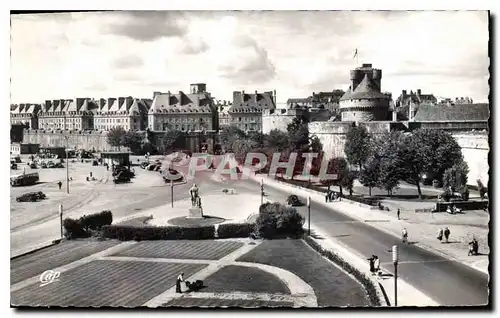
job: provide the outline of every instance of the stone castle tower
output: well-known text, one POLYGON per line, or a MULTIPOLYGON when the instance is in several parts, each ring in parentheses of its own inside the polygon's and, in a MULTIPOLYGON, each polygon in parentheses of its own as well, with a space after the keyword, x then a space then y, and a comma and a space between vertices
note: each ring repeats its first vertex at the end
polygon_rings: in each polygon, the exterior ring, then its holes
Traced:
POLYGON ((391 97, 381 92, 381 88, 382 70, 373 68, 371 64, 364 64, 350 72, 351 85, 345 94, 340 99, 339 106, 341 113, 341 121, 348 121, 363 122, 370 121, 382 121, 389 120, 389 106, 391 97))

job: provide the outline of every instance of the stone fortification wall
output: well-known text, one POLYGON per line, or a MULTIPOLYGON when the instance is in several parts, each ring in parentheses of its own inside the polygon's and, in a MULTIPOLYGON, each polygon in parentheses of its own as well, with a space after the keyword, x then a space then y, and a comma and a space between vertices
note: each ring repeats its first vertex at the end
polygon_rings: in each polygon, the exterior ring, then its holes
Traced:
POLYGON ((310 134, 313 136, 317 136, 321 142, 323 146, 323 150, 327 156, 331 158, 336 157, 345 157, 344 150, 346 135, 350 128, 355 123, 351 122, 313 122, 308 125, 310 134))
POLYGON ((468 184, 473 185, 477 185, 477 179, 479 179, 486 185, 489 180, 489 169, 488 158, 489 152, 488 135, 484 134, 453 134, 453 136, 461 147, 463 156, 469 167, 468 184))
POLYGON ((286 113, 280 114, 282 113, 274 114, 263 114, 262 119, 262 132, 266 134, 275 129, 286 132, 288 124, 290 124, 296 116, 295 114, 290 114, 286 113))
MULTIPOLYGON (((489 166, 488 161, 489 147, 487 134, 475 134, 460 133, 452 135, 461 147, 463 156, 469 167, 468 184, 473 185, 477 184, 476 180, 479 179, 486 185, 489 180, 489 166)), ((352 122, 314 122, 309 124, 309 130, 312 135, 318 136, 323 146, 323 150, 331 157, 345 157, 344 148, 347 133, 353 124, 352 122)), ((373 122, 371 123, 362 123, 371 133, 378 134, 391 131, 391 122, 373 122)))
POLYGON ((353 121, 360 122, 377 121, 388 120, 389 99, 354 99, 352 100, 344 100, 340 101, 339 106, 342 113, 342 121, 353 121))
POLYGON ((40 144, 41 147, 66 147, 67 143, 64 136, 68 136, 68 145, 70 148, 74 148, 90 150, 94 149, 97 151, 109 151, 113 149, 107 142, 107 136, 106 132, 88 131, 59 131, 37 130, 25 130, 23 134, 23 143, 40 144))

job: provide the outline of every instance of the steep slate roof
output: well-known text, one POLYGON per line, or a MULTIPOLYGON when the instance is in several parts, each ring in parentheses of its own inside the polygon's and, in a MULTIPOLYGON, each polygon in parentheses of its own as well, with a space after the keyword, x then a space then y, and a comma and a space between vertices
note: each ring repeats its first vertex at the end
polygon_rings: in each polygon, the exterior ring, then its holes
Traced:
POLYGON ((384 99, 388 99, 390 97, 380 92, 380 88, 374 81, 369 79, 366 73, 365 76, 359 85, 355 89, 352 93, 348 90, 339 100, 358 99, 365 99, 369 98, 371 99, 375 98, 384 99))
POLYGON ((459 104, 451 105, 441 104, 437 105, 421 104, 413 120, 417 122, 434 121, 487 121, 489 118, 489 104, 485 103, 480 103, 476 104, 459 104))
POLYGON ((312 101, 312 96, 305 98, 291 98, 287 100, 287 104, 298 103, 311 103, 312 101))
POLYGON ((179 92, 179 94, 165 93, 157 94, 154 98, 148 113, 150 114, 157 113, 212 113, 212 100, 209 94, 205 92, 198 94, 184 94, 183 92, 179 92))
POLYGON ((273 97, 273 92, 266 92, 254 94, 243 93, 235 92, 236 94, 233 93, 233 102, 228 112, 238 112, 238 113, 250 111, 256 112, 260 112, 264 109, 275 109, 276 107, 273 97))

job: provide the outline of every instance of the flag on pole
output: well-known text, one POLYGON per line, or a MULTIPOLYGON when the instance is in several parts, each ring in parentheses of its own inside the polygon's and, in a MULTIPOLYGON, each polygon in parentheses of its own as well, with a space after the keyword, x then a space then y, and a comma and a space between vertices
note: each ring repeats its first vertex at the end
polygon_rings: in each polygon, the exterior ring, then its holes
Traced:
POLYGON ((353 59, 357 57, 358 55, 358 50, 356 47, 355 52, 353 58, 353 59))

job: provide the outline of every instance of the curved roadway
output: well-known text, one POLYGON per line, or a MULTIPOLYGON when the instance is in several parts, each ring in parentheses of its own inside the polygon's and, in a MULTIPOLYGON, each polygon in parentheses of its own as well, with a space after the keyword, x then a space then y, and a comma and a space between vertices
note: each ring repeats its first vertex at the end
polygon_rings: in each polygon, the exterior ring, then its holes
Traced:
MULTIPOLYGON (((400 248, 400 262, 398 268, 398 276, 440 304, 445 306, 484 305, 488 303, 489 276, 470 267, 413 245, 402 244, 400 239, 365 223, 349 217, 342 213, 316 203, 311 210, 311 222, 322 231, 338 240, 346 247, 356 251, 367 258, 373 254, 378 255, 381 261, 381 267, 386 271, 394 275, 391 247, 397 244, 400 248)), ((235 180, 223 182, 240 192, 247 191, 260 193, 260 186, 257 182, 250 180, 235 180)), ((265 194, 284 202, 289 193, 269 186, 265 188, 265 194)), ((307 219, 307 207, 297 208, 303 216, 307 219)))

